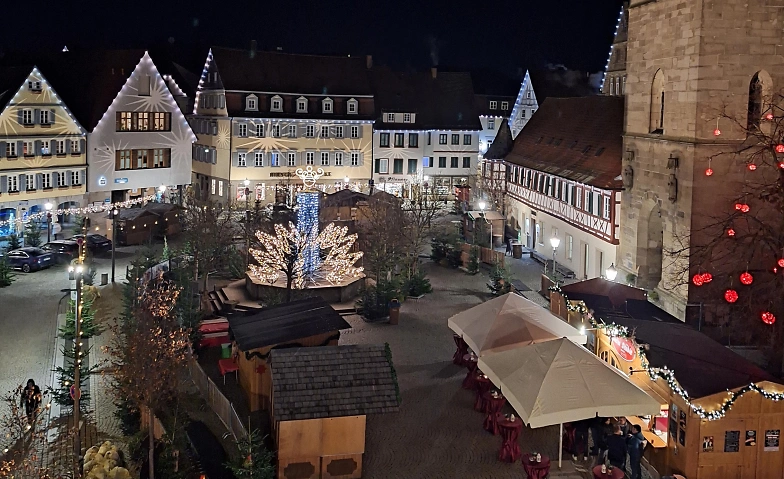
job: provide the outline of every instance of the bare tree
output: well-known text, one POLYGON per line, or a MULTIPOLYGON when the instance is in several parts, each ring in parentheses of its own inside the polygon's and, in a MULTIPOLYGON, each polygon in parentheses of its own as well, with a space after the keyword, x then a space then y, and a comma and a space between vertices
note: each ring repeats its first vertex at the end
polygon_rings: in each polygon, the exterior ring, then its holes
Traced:
POLYGON ((401 206, 400 201, 393 197, 377 194, 369 197, 367 206, 363 210, 362 217, 357 220, 358 225, 360 249, 364 252, 363 263, 367 271, 375 278, 376 282, 394 273, 397 266, 406 255, 406 237, 402 233, 402 229, 407 226, 407 217, 401 206))
POLYGON ((27 417, 25 409, 20 403, 23 388, 20 384, 15 390, 10 392, 3 397, 1 402, 5 407, 5 411, 0 417, 0 469, 0 478, 12 478, 21 476, 45 478, 49 477, 47 469, 41 463, 41 458, 38 454, 47 446, 48 418, 46 412, 51 404, 44 391, 41 398, 41 406, 36 412, 35 418, 27 417))
POLYGON ((406 276, 409 280, 418 270, 419 264, 418 258, 429 241, 429 234, 435 220, 444 214, 447 203, 445 195, 435 193, 431 190, 427 190, 420 185, 413 185, 410 198, 403 203, 402 208, 404 215, 404 223, 400 230, 404 243, 404 263, 406 267, 406 276))
POLYGON ((502 161, 486 160, 482 162, 482 168, 479 174, 475 175, 474 180, 474 187, 478 192, 477 197, 486 199, 489 209, 498 211, 505 217, 508 204, 508 199, 506 187, 507 183, 506 178, 505 168, 502 161))

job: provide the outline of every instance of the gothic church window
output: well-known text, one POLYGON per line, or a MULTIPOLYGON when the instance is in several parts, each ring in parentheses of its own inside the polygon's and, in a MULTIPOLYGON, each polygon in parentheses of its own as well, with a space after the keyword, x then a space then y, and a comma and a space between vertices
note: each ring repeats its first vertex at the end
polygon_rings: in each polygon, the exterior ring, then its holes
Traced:
POLYGON ((656 133, 661 134, 664 132, 665 102, 664 75, 662 71, 658 70, 654 76, 652 84, 651 96, 650 123, 650 129, 651 133, 656 133))

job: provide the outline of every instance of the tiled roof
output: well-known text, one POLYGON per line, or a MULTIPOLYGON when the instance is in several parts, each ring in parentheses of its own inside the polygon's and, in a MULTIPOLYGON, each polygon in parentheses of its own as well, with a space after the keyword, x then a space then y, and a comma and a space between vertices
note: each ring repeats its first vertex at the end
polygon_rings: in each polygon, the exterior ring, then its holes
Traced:
POLYGON ((598 88, 590 83, 590 78, 587 73, 575 70, 569 70, 561 68, 554 67, 545 69, 531 70, 528 71, 538 104, 541 106, 544 101, 548 98, 569 98, 582 97, 596 95, 598 92, 598 88))
POLYGON ((496 160, 505 158, 512 149, 514 142, 509 125, 507 120, 502 120, 498 126, 498 129, 495 139, 483 156, 486 159, 496 160))
POLYGON ((598 187, 616 189, 622 188, 622 141, 624 109, 623 99, 619 97, 593 96, 578 98, 550 98, 543 103, 516 138, 511 152, 504 158, 507 162, 598 187))
POLYGON ((429 129, 446 130, 468 130, 477 131, 482 129, 474 103, 473 87, 469 73, 437 71, 434 79, 432 72, 409 72, 405 73, 395 72, 385 68, 374 68, 372 75, 377 119, 375 125, 376 130, 425 130, 429 129), (385 113, 416 113, 415 123, 387 123, 383 121, 385 113))
POLYGON ((345 321, 326 301, 319 297, 313 297, 265 308, 255 314, 247 316, 229 316, 230 330, 241 351, 248 351, 266 346, 276 345, 327 333, 351 328, 350 324, 345 321))
POLYGON ((396 412, 399 408, 396 387, 396 381, 391 364, 382 345, 347 345, 341 346, 306 347, 272 350, 270 356, 273 392, 273 416, 275 421, 299 420, 396 412))

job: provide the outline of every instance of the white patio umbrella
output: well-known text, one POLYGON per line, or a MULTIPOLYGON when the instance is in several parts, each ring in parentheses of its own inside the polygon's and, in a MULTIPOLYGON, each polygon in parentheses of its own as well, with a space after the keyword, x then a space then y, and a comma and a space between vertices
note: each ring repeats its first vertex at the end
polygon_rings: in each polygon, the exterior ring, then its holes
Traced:
MULTIPOLYGON (((657 415, 660 411, 660 404, 628 379, 622 372, 611 366, 583 347, 563 338, 483 356, 479 358, 478 366, 503 393, 509 403, 523 420, 533 428, 559 424, 570 422, 596 417, 657 415)), ((559 450, 559 468, 561 463, 562 446, 559 450)))
POLYGON ((588 338, 570 325, 541 306, 512 292, 478 305, 453 316, 448 321, 449 328, 462 337, 471 349, 479 356, 489 353, 493 353, 550 340, 567 337, 584 345, 588 338))

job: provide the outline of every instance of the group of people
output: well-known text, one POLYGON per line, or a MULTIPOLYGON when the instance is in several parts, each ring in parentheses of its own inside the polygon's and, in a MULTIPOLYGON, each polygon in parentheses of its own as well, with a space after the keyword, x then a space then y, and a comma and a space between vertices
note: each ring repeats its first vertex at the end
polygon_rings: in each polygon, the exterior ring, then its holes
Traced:
POLYGON ((627 462, 627 455, 631 471, 631 479, 641 479, 641 460, 646 443, 640 426, 629 424, 625 417, 621 417, 616 420, 612 418, 601 418, 597 417, 573 423, 575 435, 572 447, 573 460, 577 460, 577 456, 581 454, 586 462, 589 451, 589 433, 592 443, 590 450, 590 455, 596 457, 599 465, 607 461, 613 466, 625 471, 627 462))

